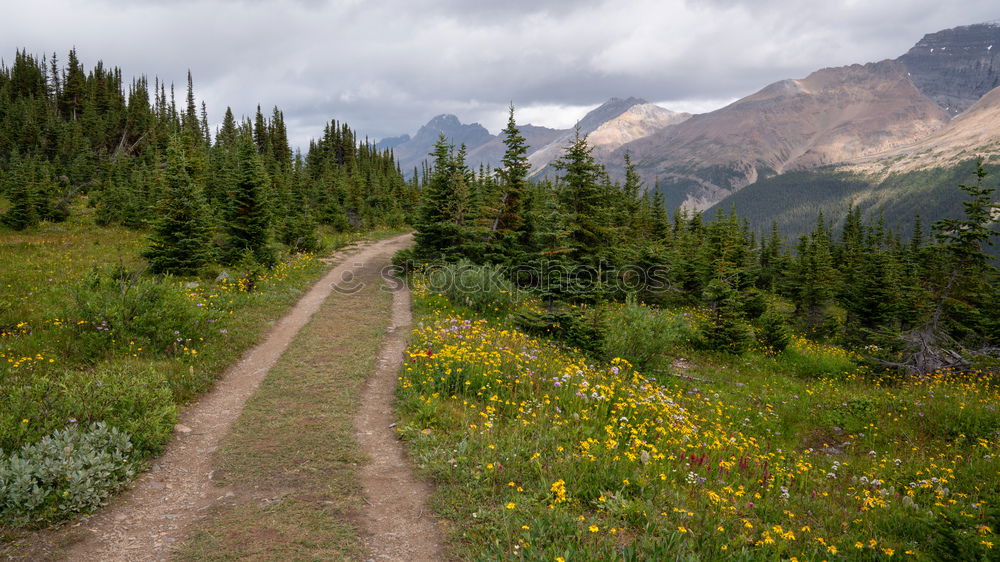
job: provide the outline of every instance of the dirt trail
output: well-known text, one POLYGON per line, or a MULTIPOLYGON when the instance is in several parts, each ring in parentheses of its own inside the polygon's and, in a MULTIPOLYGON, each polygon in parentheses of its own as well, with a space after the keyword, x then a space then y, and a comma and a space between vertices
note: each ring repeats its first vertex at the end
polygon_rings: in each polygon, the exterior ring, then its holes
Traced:
POLYGON ((393 293, 392 319, 385 342, 379 355, 375 373, 369 378, 362 393, 360 406, 355 418, 356 435, 362 449, 370 458, 370 462, 361 468, 361 478, 367 502, 362 519, 363 540, 372 560, 404 560, 418 562, 440 560, 444 558, 441 546, 440 534, 433 516, 425 508, 430 491, 428 484, 416 479, 394 430, 393 402, 397 374, 402 364, 411 322, 410 299, 407 288, 400 288, 393 293))
MULTIPOLYGON (((142 475, 131 489, 117 498, 105 509, 52 537, 52 543, 68 545, 45 553, 45 557, 54 557, 77 561, 123 561, 168 559, 174 546, 180 543, 190 523, 198 519, 218 498, 210 477, 214 451, 239 415, 245 403, 299 331, 319 308, 337 283, 350 279, 350 271, 377 257, 384 258, 411 243, 411 235, 403 235, 365 246, 345 249, 337 254, 339 263, 308 291, 287 315, 278 321, 263 342, 247 352, 240 361, 228 369, 210 392, 182 413, 175 437, 150 471, 142 475)), ((410 310, 400 311, 394 299, 393 324, 397 324, 397 314, 408 316, 410 310)), ((397 299, 408 299, 405 289, 397 292, 397 299)), ((403 338, 397 330, 390 338, 403 338)))

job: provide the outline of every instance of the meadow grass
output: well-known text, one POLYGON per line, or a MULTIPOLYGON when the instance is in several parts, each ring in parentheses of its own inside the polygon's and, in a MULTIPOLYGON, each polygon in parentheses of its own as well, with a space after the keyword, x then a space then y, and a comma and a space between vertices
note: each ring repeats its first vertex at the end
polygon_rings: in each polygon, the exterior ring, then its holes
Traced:
POLYGON ((717 559, 779 560, 995 559, 1000 490, 1000 393, 994 373, 936 373, 920 379, 905 379, 869 372, 850 351, 796 337, 780 355, 761 349, 739 356, 706 352, 686 345, 704 315, 696 310, 665 311, 644 307, 616 311, 618 321, 604 326, 621 355, 597 360, 549 339, 528 336, 500 318, 481 319, 416 279, 417 326, 399 382, 400 431, 421 468, 438 482, 434 510, 453 522, 450 538, 453 556, 463 559, 586 560, 717 559), (623 354, 664 371, 640 372, 623 354), (666 357, 655 357, 651 345, 663 346, 666 357), (669 361, 683 353, 683 370, 669 361))

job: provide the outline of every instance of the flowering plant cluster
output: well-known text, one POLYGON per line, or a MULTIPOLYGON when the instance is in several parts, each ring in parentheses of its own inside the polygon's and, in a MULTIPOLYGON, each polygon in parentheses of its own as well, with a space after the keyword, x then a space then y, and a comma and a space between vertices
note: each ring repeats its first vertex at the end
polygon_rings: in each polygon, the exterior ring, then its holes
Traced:
MULTIPOLYGON (((779 373, 782 357, 758 352, 736 366, 708 353, 701 360, 718 362, 699 371, 699 377, 651 377, 639 372, 623 357, 597 362, 562 344, 529 336, 502 323, 467 317, 431 292, 418 290, 418 309, 428 310, 415 330, 399 382, 404 434, 419 462, 430 469, 469 543, 470 556, 539 559, 673 559, 691 554, 711 558, 734 555, 752 559, 932 559, 949 539, 974 556, 993 555, 1000 444, 995 413, 1000 394, 988 375, 944 373, 906 381, 880 379, 863 370, 809 379, 779 373)), ((796 337, 788 353, 844 360, 854 357, 851 352, 796 337)))

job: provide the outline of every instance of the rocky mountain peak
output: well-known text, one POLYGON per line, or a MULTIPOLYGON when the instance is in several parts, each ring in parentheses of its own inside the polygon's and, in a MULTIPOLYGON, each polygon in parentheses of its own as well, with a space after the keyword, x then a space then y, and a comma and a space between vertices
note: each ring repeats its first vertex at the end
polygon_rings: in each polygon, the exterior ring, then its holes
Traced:
POLYGON ((461 127, 462 125, 458 117, 452 114, 441 114, 432 118, 424 127, 440 130, 448 130, 461 127))
POLYGON ((634 106, 648 103, 641 98, 629 97, 624 99, 613 97, 601 105, 587 113, 579 122, 579 126, 582 134, 587 134, 593 131, 606 122, 617 117, 634 106))
POLYGON ((989 91, 1000 85, 1000 25, 991 22, 953 28, 927 34, 912 48, 898 60, 906 66, 912 81, 919 90, 951 115, 956 115, 967 109, 989 91))
POLYGON ((471 148, 489 142, 493 137, 486 128, 478 123, 462 124, 456 115, 448 114, 442 114, 432 118, 429 122, 420 128, 412 140, 421 146, 421 151, 428 142, 430 147, 437 142, 439 135, 444 134, 452 144, 459 145, 464 144, 471 148))

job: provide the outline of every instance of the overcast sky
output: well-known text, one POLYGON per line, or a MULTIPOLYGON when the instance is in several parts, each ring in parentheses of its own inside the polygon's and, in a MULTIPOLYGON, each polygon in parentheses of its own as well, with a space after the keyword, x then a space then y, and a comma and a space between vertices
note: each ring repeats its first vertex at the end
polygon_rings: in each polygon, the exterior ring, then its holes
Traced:
POLYGON ((196 95, 207 102, 211 122, 219 122, 227 104, 238 114, 251 114, 259 102, 267 111, 276 104, 284 110, 293 143, 305 147, 330 119, 340 119, 371 139, 411 132, 439 113, 454 113, 464 122, 478 121, 495 133, 503 124, 510 101, 518 108, 519 122, 568 128, 588 110, 611 97, 639 96, 671 109, 698 112, 714 109, 783 78, 801 78, 815 69, 899 57, 927 32, 1000 18, 998 0, 560 0, 548 2, 540 0, 283 0, 33 0, 6 4, 0 10, 0 55, 8 62, 19 47, 36 54, 57 52, 62 62, 73 45, 88 68, 99 59, 131 76, 144 74, 175 82, 181 99, 188 68, 194 75, 196 95))

